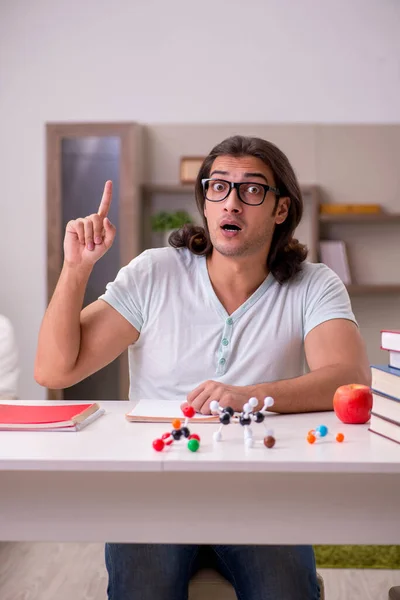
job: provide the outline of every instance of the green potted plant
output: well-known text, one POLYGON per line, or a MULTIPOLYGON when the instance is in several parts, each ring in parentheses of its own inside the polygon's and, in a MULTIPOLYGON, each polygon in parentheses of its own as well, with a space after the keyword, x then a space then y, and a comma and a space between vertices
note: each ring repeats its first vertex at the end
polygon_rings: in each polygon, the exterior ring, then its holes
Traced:
POLYGON ((174 212, 161 211, 153 215, 151 219, 152 230, 163 234, 163 245, 168 245, 168 239, 172 231, 179 229, 185 224, 189 223, 193 223, 193 219, 187 211, 183 210, 179 210, 174 212))

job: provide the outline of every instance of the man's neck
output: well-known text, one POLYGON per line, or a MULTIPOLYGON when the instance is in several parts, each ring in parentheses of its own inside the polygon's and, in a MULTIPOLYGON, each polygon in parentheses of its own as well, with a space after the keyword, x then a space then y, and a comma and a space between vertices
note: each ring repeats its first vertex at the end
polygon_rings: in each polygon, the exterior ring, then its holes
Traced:
POLYGON ((266 264, 266 258, 264 262, 257 256, 243 257, 238 259, 237 257, 227 257, 214 250, 212 254, 207 260, 207 267, 211 283, 217 296, 229 314, 231 314, 245 302, 258 288, 263 282, 269 273, 266 264))

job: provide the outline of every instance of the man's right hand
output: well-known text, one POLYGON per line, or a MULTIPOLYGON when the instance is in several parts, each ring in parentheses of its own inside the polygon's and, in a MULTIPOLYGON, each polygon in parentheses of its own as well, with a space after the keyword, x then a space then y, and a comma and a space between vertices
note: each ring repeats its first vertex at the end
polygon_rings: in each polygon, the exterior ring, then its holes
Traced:
POLYGON ((90 215, 84 218, 80 218, 68 222, 64 240, 64 260, 66 264, 73 266, 93 266, 109 249, 112 245, 116 234, 116 229, 107 218, 112 198, 112 182, 108 180, 105 184, 103 195, 99 208, 98 213, 90 215))

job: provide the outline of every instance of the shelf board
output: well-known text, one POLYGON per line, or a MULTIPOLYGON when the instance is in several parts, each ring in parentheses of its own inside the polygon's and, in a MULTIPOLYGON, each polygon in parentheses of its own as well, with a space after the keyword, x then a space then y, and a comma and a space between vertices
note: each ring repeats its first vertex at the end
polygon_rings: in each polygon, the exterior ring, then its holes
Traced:
POLYGON ((348 291, 350 295, 377 294, 400 294, 400 284, 351 284, 346 286, 348 291))
POLYGON ((400 213, 389 213, 381 212, 383 213, 371 214, 358 214, 354 213, 336 214, 320 214, 319 219, 321 223, 364 223, 393 222, 400 223, 400 213))

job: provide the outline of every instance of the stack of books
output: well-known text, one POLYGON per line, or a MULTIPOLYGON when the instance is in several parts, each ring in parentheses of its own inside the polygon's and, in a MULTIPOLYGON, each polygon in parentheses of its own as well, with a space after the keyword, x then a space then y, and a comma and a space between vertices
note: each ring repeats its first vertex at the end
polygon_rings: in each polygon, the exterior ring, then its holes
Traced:
POLYGON ((14 403, 10 404, 4 403, 0 403, 0 430, 29 431, 79 431, 104 414, 104 410, 97 403, 65 404, 54 405, 48 404, 43 405, 14 403))
POLYGON ((372 379, 373 405, 371 413, 371 417, 369 430, 395 442, 400 443, 400 330, 383 330, 381 333, 381 349, 388 351, 388 365, 371 365, 372 379))

